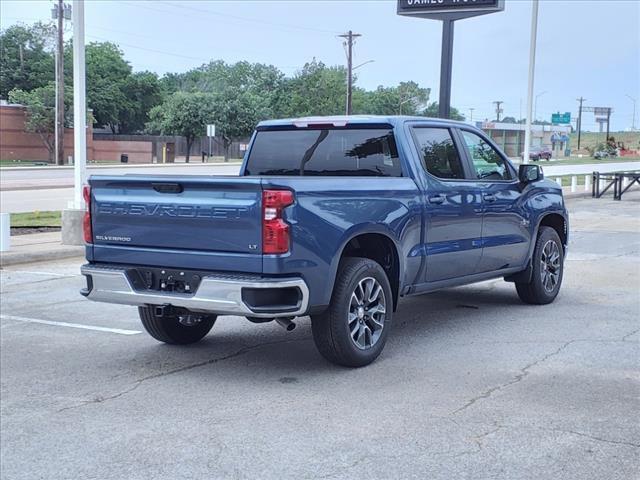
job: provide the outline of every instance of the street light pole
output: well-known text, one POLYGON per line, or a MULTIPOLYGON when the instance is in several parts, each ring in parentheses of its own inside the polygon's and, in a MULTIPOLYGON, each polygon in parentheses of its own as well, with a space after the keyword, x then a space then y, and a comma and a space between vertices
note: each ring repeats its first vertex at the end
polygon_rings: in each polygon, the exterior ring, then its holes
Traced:
POLYGON ((524 156, 523 160, 524 164, 529 162, 529 158, 531 138, 531 134, 533 99, 534 84, 535 64, 537 33, 537 25, 539 1, 537 0, 533 0, 532 4, 531 27, 530 50, 528 81, 527 112, 525 135, 524 156))
POLYGON ((631 126, 632 131, 635 131, 636 129, 635 118, 636 120, 636 99, 627 94, 625 94, 633 103, 633 109, 632 124, 632 128, 631 126))
POLYGON ((74 98, 74 209, 84 209, 84 202, 82 192, 83 187, 86 182, 86 132, 87 128, 86 119, 87 115, 86 100, 85 55, 84 12, 84 0, 74 0, 72 13, 73 17, 73 76, 74 98))
POLYGON ((545 91, 542 91, 544 92, 538 93, 535 97, 534 108, 533 115, 533 119, 531 119, 535 122, 537 119, 537 106, 538 98, 543 95, 549 92, 545 91))

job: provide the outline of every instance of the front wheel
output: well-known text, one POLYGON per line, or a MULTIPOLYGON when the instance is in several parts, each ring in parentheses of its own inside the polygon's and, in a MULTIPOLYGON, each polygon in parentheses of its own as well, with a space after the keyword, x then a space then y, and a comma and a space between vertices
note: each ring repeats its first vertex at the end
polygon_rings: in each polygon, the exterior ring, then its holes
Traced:
POLYGON ((379 356, 385 345, 393 314, 393 299, 389 281, 383 268, 375 261, 365 258, 346 258, 341 261, 335 283, 330 306, 323 314, 312 316, 312 331, 315 344, 321 354, 330 362, 349 367, 360 367, 370 364, 379 356))
POLYGON ((217 317, 214 315, 203 315, 194 313, 166 315, 159 317, 155 315, 153 306, 138 307, 140 318, 145 329, 152 337, 161 342, 169 344, 178 344, 183 345, 197 342, 207 335, 213 326, 217 317))
POLYGON ((516 290, 521 300, 526 303, 533 304, 548 304, 554 301, 559 292, 563 277, 564 259, 564 253, 561 241, 556 231, 550 227, 544 226, 540 228, 532 259, 532 273, 530 281, 526 283, 516 282, 516 290))

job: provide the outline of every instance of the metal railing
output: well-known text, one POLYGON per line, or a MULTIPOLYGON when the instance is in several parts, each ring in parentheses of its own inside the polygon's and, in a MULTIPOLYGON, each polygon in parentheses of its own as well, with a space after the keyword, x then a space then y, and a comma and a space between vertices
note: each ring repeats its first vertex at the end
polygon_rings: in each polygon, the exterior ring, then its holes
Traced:
POLYGON ((623 194, 629 190, 636 183, 640 186, 640 172, 621 172, 607 173, 603 174, 599 172, 593 172, 592 177, 592 197, 596 198, 600 198, 613 187, 613 196, 614 200, 621 200, 623 194))

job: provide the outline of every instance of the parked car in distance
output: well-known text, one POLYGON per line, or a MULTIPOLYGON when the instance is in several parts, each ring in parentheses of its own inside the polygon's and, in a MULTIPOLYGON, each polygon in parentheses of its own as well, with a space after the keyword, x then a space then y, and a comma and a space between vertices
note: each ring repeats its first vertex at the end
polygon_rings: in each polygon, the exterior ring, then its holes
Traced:
MULTIPOLYGON (((379 356, 389 335, 397 305, 403 297, 501 277, 514 284, 523 303, 548 304, 557 297, 561 284, 568 239, 568 217, 560 186, 544 178, 539 165, 525 164, 516 170, 504 153, 480 130, 460 122, 420 117, 351 116, 289 119, 260 122, 253 136, 238 177, 225 176, 151 175, 92 176, 83 194, 88 208, 84 223, 87 263, 81 268, 87 284, 81 293, 90 300, 137 306, 144 329, 155 339, 170 344, 190 344, 205 337, 220 315, 240 315, 255 323, 275 321, 290 331, 295 317, 310 316, 314 341, 321 354, 331 362, 352 367, 367 365, 379 356)), ((428 302, 425 298, 425 317, 429 316, 428 302)))
MULTIPOLYGON (((531 146, 529 153, 529 159, 532 161, 538 161, 543 159, 548 161, 552 158, 553 154, 550 148, 546 146, 531 146)), ((521 154, 521 158, 525 159, 524 158, 525 153, 523 151, 521 154)))

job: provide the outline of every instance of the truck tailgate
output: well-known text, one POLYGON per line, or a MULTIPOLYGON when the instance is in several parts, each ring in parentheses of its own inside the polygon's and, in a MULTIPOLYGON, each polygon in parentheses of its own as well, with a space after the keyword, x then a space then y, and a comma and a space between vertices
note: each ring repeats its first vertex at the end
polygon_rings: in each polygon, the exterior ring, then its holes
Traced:
POLYGON ((94 261, 122 263, 126 262, 171 267, 242 271, 257 273, 262 272, 261 247, 261 204, 262 192, 260 179, 234 177, 125 175, 121 176, 92 176, 89 181, 92 195, 91 216, 94 241, 93 253, 94 261))

